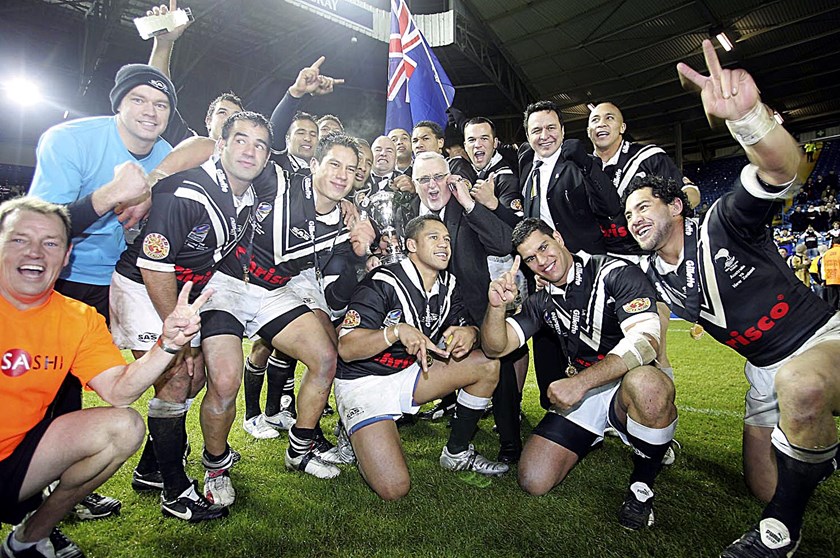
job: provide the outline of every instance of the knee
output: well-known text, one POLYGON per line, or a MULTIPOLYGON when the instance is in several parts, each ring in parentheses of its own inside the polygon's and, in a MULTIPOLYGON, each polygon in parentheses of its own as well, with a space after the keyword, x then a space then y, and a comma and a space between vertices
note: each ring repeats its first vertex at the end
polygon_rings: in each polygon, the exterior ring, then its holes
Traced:
POLYGON ((790 419, 807 421, 825 412, 829 402, 827 398, 831 388, 828 384, 824 375, 818 372, 806 371, 796 365, 792 366, 788 365, 781 368, 778 372, 775 379, 775 388, 779 398, 780 407, 784 408, 784 412, 790 419))
POLYGON ((135 453, 140 447, 145 437, 146 429, 144 421, 140 414, 133 409, 129 408, 113 408, 108 419, 108 431, 111 445, 116 451, 117 456, 123 460, 123 461, 135 453))
POLYGON ((675 387, 670 378, 660 370, 651 366, 642 366, 629 371, 622 382, 622 386, 630 396, 632 404, 643 417, 658 417, 675 412, 674 402, 675 398, 675 387))
POLYGON ((375 491, 379 497, 386 501, 395 501, 405 496, 409 493, 411 485, 408 476, 394 481, 389 482, 375 488, 375 491))
POLYGON ((241 383, 240 371, 236 370, 229 371, 215 374, 207 381, 207 390, 202 407, 212 402, 211 407, 215 412, 223 413, 235 405, 236 399, 241 383))
POLYGON ((326 344, 312 359, 312 362, 305 362, 311 374, 315 374, 319 378, 331 382, 335 375, 337 358, 336 348, 330 344, 326 344))
POLYGON ((518 483, 521 489, 531 496, 542 496, 546 494, 553 488, 553 484, 547 481, 544 475, 541 475, 539 471, 534 470, 521 461, 520 462, 518 476, 518 483))
POLYGON ((500 361, 497 359, 489 359, 479 352, 478 351, 476 358, 477 362, 475 364, 479 374, 479 382, 488 386, 493 390, 498 384, 500 376, 500 361))

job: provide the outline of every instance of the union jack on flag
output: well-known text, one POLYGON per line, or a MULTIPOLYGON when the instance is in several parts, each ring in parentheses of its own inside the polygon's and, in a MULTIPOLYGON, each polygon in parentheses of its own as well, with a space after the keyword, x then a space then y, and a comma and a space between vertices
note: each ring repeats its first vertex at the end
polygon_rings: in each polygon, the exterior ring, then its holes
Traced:
POLYGON ((422 120, 433 120, 445 128, 447 120, 446 110, 452 103, 455 92, 450 80, 415 23, 404 0, 391 0, 391 30, 389 44, 389 63, 386 120, 386 133, 395 128, 401 128, 411 132, 414 124, 422 120))

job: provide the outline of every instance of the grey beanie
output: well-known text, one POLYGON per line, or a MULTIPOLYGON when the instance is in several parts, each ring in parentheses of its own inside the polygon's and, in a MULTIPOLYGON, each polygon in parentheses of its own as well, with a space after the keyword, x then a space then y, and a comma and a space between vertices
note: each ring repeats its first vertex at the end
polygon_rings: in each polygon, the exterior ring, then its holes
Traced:
POLYGON ((121 101, 128 92, 140 85, 147 85, 157 89, 166 94, 169 100, 171 109, 170 116, 174 115, 177 103, 177 97, 174 86, 169 78, 157 69, 149 65, 143 64, 129 64, 121 67, 116 74, 114 86, 110 92, 110 99, 112 107, 112 111, 116 114, 121 101))

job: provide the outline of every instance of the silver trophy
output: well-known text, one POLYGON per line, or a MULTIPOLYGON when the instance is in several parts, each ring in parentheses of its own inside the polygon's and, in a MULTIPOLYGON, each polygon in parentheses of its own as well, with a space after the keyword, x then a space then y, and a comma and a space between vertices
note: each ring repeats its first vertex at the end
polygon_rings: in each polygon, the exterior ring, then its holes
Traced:
POLYGON ((381 264, 389 264, 398 262, 405 259, 405 238, 404 229, 405 225, 402 206, 398 202, 400 198, 397 193, 387 189, 381 189, 371 196, 361 191, 356 196, 356 203, 362 215, 366 215, 370 218, 380 235, 381 240, 380 244, 383 248, 383 253, 380 257, 381 264))

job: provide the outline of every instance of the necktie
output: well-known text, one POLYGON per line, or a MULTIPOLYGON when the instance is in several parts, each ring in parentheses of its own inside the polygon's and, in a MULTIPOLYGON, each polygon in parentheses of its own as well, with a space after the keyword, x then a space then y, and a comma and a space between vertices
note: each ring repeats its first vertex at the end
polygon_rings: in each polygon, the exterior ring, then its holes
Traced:
POLYGON ((540 218, 540 201, 541 195, 540 174, 539 170, 543 162, 542 160, 535 160, 533 166, 528 182, 526 184, 526 192, 528 203, 529 213, 527 217, 540 218))

